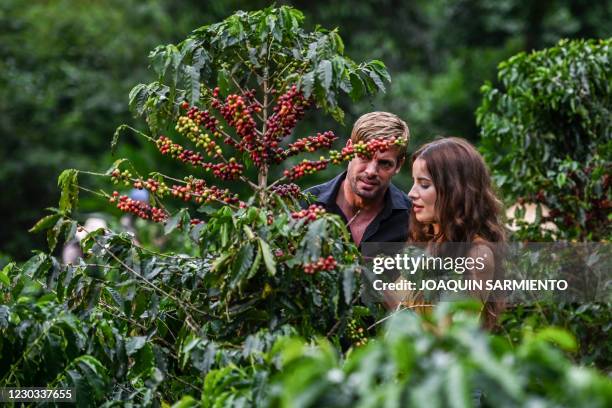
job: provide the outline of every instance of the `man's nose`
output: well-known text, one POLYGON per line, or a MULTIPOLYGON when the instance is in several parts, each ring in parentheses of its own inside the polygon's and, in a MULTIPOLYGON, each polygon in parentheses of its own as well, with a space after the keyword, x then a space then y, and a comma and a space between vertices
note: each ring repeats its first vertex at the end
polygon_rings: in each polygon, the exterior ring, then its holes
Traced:
POLYGON ((376 160, 370 160, 367 165, 365 169, 365 173, 369 176, 373 176, 377 174, 378 170, 378 165, 376 160))

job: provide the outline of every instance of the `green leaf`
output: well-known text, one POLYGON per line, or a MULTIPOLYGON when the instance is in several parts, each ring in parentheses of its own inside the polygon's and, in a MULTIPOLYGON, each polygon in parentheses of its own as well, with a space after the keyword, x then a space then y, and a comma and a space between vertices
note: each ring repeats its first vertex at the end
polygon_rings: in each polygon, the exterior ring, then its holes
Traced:
MULTIPOLYGON (((127 128, 127 125, 123 124, 118 127, 117 128, 114 133, 111 142, 111 155, 114 156, 117 147, 120 134, 127 128)), ((113 165, 115 169, 118 166, 118 161, 119 163, 121 162, 117 160, 114 165, 113 165)), ((121 159, 121 161, 122 161, 126 159, 121 159)))
MULTIPOLYGON (((145 84, 138 84, 130 91, 129 96, 129 106, 133 113, 140 117, 143 114, 146 107, 146 104, 150 95, 150 91, 149 87, 145 84)), ((122 127, 120 126, 115 133, 117 136, 117 132, 122 127)))
MULTIPOLYGON (((155 366, 155 356, 152 349, 151 343, 144 343, 141 348, 136 351, 133 358, 134 360, 134 364, 131 368, 131 373, 130 375, 138 377, 151 371, 155 366)), ((127 343, 126 348, 127 350, 127 343)))
POLYGON ((38 233, 45 230, 49 229, 53 225, 63 216, 60 212, 55 214, 48 215, 39 220, 29 231, 31 233, 38 233))
POLYGON ((327 237, 327 218, 320 218, 309 224, 307 232, 302 240, 301 244, 305 249, 304 255, 307 261, 312 262, 318 260, 321 255, 322 243, 327 237))
POLYGON ((222 247, 226 247, 228 243, 229 239, 229 223, 230 222, 226 221, 220 225, 220 231, 221 245, 222 247))
POLYGON ((101 401, 107 390, 108 377, 104 366, 94 357, 87 355, 76 357, 70 365, 71 369, 67 370, 67 377, 75 389, 74 393, 77 397, 77 406, 87 406, 95 401, 101 401), (88 404, 83 404, 83 401, 87 401, 88 404))
POLYGON ((10 279, 8 275, 12 269, 16 266, 16 262, 9 262, 0 272, 0 282, 4 284, 7 288, 10 284, 10 279))
POLYGON ((577 344, 576 340, 572 334, 563 329, 555 327, 547 327, 537 332, 534 339, 555 343, 564 350, 572 352, 577 350, 577 344))
POLYGON ((188 395, 187 396, 183 396, 180 400, 173 404, 171 408, 195 408, 200 406, 199 402, 192 397, 188 395))
POLYGON ((466 377, 467 376, 462 362, 457 361, 450 365, 447 376, 448 376, 446 384, 449 406, 455 408, 468 408, 472 406, 470 399, 466 377))
POLYGON ((63 227, 63 229, 65 232, 64 236, 64 240, 66 243, 72 240, 75 236, 76 232, 78 228, 78 223, 74 220, 65 220, 63 227))
POLYGON ((187 209, 183 208, 177 212, 171 217, 166 221, 164 228, 164 234, 169 234, 173 231, 178 227, 184 223, 185 216, 189 216, 188 215, 187 209))
POLYGON ((193 104, 197 102, 200 96, 200 75, 199 71, 196 67, 190 66, 186 66, 185 68, 187 80, 186 89, 186 99, 193 104))
POLYGON ((361 77, 355 73, 351 73, 350 78, 351 90, 349 95, 354 101, 358 100, 364 96, 365 90, 365 86, 363 81, 361 77))
POLYGON ((111 174, 114 170, 119 168, 120 165, 124 162, 128 161, 128 159, 124 158, 120 158, 122 159, 117 159, 108 169, 105 173, 105 175, 111 175, 111 174))
POLYGON ((301 80, 301 83, 300 88, 304 93, 305 97, 308 98, 312 95, 312 91, 314 86, 315 76, 315 71, 311 71, 303 76, 301 80))
POLYGON ((372 80, 379 90, 384 92, 385 90, 385 86, 380 77, 378 73, 373 70, 371 70, 370 72, 369 70, 369 75, 372 80))
POLYGON ((274 257, 267 242, 260 238, 259 239, 259 244, 267 271, 272 276, 276 274, 276 265, 274 257))
POLYGON ((30 277, 33 277, 39 275, 41 271, 45 272, 51 265, 48 255, 43 253, 39 253, 28 260, 22 267, 24 274, 30 277))
POLYGON ((125 344, 126 350, 127 355, 130 356, 134 354, 139 350, 145 345, 147 340, 146 336, 135 336, 137 337, 132 337, 127 340, 125 344))
POLYGON ((247 275, 247 279, 251 279, 257 272, 259 268, 261 262, 262 256, 262 251, 261 246, 258 245, 257 249, 257 253, 253 262, 247 275))
POLYGON ((59 236, 64 226, 65 220, 63 219, 59 219, 56 223, 53 228, 49 229, 47 232, 47 240, 50 252, 53 252, 55 248, 58 241, 59 236))
POLYGON ((60 211, 70 212, 71 210, 76 208, 78 203, 78 171, 74 169, 67 169, 61 173, 58 179, 58 185, 61 190, 61 194, 59 206, 60 211))
POLYGON ((346 268, 343 272, 342 286, 345 300, 346 304, 350 304, 355 286, 355 281, 354 268, 346 268))
POLYGON ((232 273, 231 279, 229 284, 232 289, 236 287, 249 269, 250 266, 253 259, 253 246, 251 243, 247 243, 241 247, 233 261, 231 269, 232 273))
POLYGON ((324 60, 319 63, 317 70, 317 75, 325 91, 329 92, 333 77, 332 66, 332 62, 328 60, 324 60))
POLYGON ((232 257, 233 253, 233 251, 227 251, 218 257, 213 263, 211 269, 211 271, 216 272, 218 272, 220 267, 221 267, 226 264, 228 260, 232 257))

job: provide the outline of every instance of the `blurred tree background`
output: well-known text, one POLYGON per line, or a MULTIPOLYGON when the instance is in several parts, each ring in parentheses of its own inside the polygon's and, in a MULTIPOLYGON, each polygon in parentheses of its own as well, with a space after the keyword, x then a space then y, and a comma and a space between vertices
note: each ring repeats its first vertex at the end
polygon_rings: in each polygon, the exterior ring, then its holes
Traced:
MULTIPOLYGON (((115 128, 122 123, 129 123, 141 129, 143 125, 132 118, 127 106, 128 91, 136 84, 151 82, 153 73, 147 69, 147 54, 158 44, 176 42, 197 27, 223 19, 238 9, 255 10, 273 3, 259 0, 205 1, 70 0, 44 1, 4 0, 0 5, 0 159, 0 215, 0 254, 20 260, 27 258, 32 249, 43 249, 42 236, 27 233, 44 209, 57 203, 59 194, 56 185, 57 175, 66 167, 104 171, 112 164, 108 147, 115 128)), ((329 1, 276 1, 277 5, 290 4, 305 12, 307 26, 316 22, 328 28, 339 27, 348 54, 356 60, 379 59, 385 62, 392 77, 392 84, 385 94, 357 104, 345 100, 346 116, 344 125, 310 116, 304 131, 333 129, 342 140, 349 136, 353 120, 364 112, 386 109, 403 117, 411 128, 410 150, 437 135, 457 135, 478 143, 479 132, 474 114, 482 99, 480 88, 487 79, 495 84, 497 64, 520 51, 540 49, 554 45, 560 38, 607 38, 612 35, 612 1, 562 0, 443 0, 403 2, 394 0, 329 1)), ((151 165, 159 159, 155 148, 134 138, 126 137, 121 140, 118 156, 130 156, 137 166, 165 168, 151 165)), ((82 201, 82 212, 106 209, 97 199, 82 201)), ((333 167, 325 173, 306 179, 301 185, 314 184, 340 170, 333 167)), ((404 190, 410 187, 408 169, 395 179, 404 190)))

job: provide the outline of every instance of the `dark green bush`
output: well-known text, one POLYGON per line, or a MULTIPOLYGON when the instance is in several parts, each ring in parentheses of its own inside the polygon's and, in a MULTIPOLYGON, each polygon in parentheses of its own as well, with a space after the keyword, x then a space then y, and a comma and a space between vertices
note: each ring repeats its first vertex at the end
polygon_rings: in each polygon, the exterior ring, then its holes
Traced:
MULTIPOLYGON (((521 53, 499 64, 499 87, 488 83, 482 87, 483 101, 477 112, 478 123, 481 127, 482 150, 493 171, 493 177, 501 189, 502 196, 509 201, 541 203, 550 209, 549 220, 557 224, 558 230, 555 234, 558 239, 601 240, 611 238, 612 181, 610 177, 612 153, 612 97, 611 72, 612 40, 562 41, 554 47, 530 53, 521 53)), ((519 233, 519 237, 538 240, 542 238, 541 230, 534 228, 529 234, 519 233)))

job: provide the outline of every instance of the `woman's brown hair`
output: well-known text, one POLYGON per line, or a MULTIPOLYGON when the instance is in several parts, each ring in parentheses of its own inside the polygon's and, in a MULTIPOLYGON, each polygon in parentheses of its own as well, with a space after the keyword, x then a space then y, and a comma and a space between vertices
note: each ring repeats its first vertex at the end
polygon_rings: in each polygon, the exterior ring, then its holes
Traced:
MULTIPOLYGON (((415 218, 415 213, 411 211, 409 229, 409 240, 413 242, 456 243, 471 243, 479 240, 490 247, 495 256, 495 279, 503 279, 503 271, 501 263, 505 233, 501 220, 502 206, 494 191, 488 169, 482 157, 468 141, 455 137, 447 137, 435 140, 420 147, 412 156, 412 163, 418 159, 423 160, 430 175, 437 195, 435 206, 436 222, 440 227, 439 234, 434 234, 433 225, 421 223, 415 218)), ((503 305, 501 299, 493 299, 486 306, 485 325, 491 327, 503 305)))

